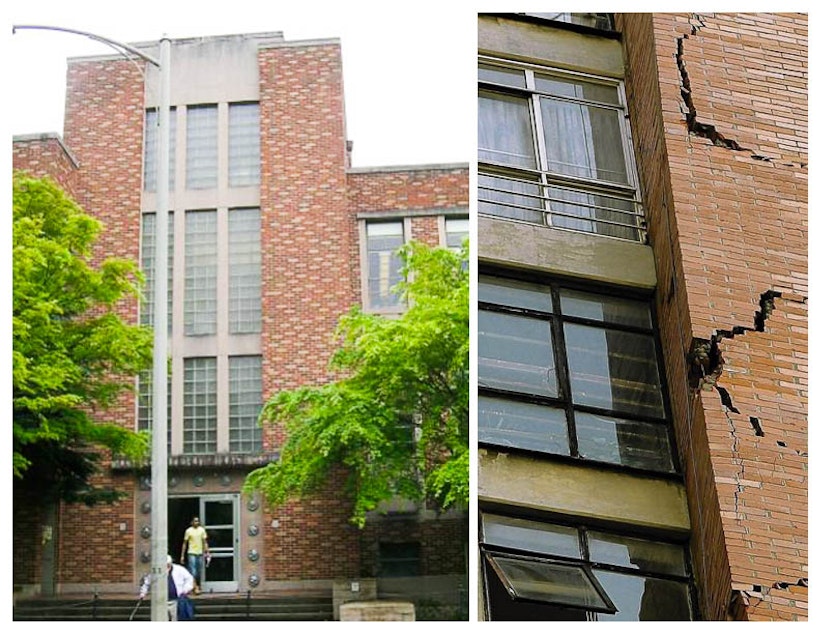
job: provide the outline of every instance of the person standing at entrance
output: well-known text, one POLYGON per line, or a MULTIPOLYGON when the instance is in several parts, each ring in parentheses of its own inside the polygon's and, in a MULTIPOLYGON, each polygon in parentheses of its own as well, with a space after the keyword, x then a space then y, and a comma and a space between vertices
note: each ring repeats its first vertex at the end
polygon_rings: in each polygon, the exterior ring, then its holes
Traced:
POLYGON ((187 561, 187 567, 194 579, 194 593, 199 594, 201 590, 201 585, 203 566, 203 555, 209 555, 208 537, 205 528, 201 525, 198 517, 194 517, 184 534, 181 555, 181 561, 187 561))

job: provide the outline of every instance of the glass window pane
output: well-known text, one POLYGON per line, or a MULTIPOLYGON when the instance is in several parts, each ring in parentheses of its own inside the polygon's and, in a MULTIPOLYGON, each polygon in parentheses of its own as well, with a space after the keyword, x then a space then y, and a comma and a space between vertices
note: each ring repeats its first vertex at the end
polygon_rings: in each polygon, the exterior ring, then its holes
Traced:
POLYGON ((617 111, 593 106, 556 100, 544 97, 540 99, 545 136, 548 166, 547 170, 553 173, 625 184, 629 182, 620 127, 619 115, 617 111))
POLYGON ((469 220, 466 218, 446 218, 445 223, 446 243, 448 248, 459 250, 461 248, 464 240, 469 237, 469 220))
POLYGON ((556 562, 517 559, 498 555, 486 555, 489 562, 513 598, 553 603, 574 607, 584 608, 593 611, 611 611, 610 605, 594 585, 587 570, 581 566, 556 562))
POLYGON ((552 95, 605 103, 615 105, 621 105, 617 87, 605 84, 564 77, 535 74, 535 86, 536 90, 552 95))
MULTIPOLYGON (((144 169, 144 190, 148 192, 155 192, 157 187, 158 158, 157 151, 159 133, 158 124, 158 115, 156 110, 147 110, 146 115, 145 126, 144 169)), ((175 184, 176 117, 176 108, 170 108, 170 125, 169 132, 170 136, 169 159, 169 189, 173 191, 175 184)))
POLYGON ((229 109, 229 185, 233 187, 258 185, 260 181, 260 148, 259 107, 257 103, 246 103, 242 104, 230 104, 229 109))
POLYGON ((187 454, 215 453, 216 449, 216 419, 217 415, 216 390, 216 358, 189 358, 184 360, 183 411, 183 428, 184 432, 183 451, 187 454))
POLYGON ((229 437, 230 451, 234 453, 242 453, 253 452, 261 450, 262 430, 258 422, 258 417, 262 407, 262 371, 261 356, 238 356, 229 358, 229 386, 230 396, 229 419, 229 437))
POLYGON ((480 161, 531 168, 536 168, 532 127, 528 99, 504 94, 481 91, 479 95, 479 108, 478 157, 480 161))
POLYGON ((541 405, 491 397, 481 395, 478 400, 479 443, 484 443, 569 456, 568 434, 565 414, 563 410, 541 405))
POLYGON ((683 621, 692 619, 687 583, 661 579, 653 579, 594 569, 593 573, 616 606, 618 611, 614 614, 599 614, 597 618, 601 621, 683 621))
POLYGON ((687 576, 684 548, 679 545, 593 531, 589 531, 587 535, 590 555, 590 560, 597 563, 604 563, 631 568, 645 572, 683 576, 687 576))
POLYGON ((576 411, 576 428, 579 456, 583 458, 656 471, 674 472, 667 426, 662 424, 644 423, 595 415, 576 411))
POLYGON ((403 221, 395 222, 367 222, 367 245, 368 297, 371 308, 385 308, 399 306, 402 298, 392 289, 402 280, 401 272, 403 263, 396 251, 404 244, 403 221))
POLYGON ((482 385, 524 393, 556 397, 558 392, 555 364, 553 354, 550 322, 522 316, 483 311, 479 311, 478 329, 479 333, 479 377, 482 385))
POLYGON ((570 229, 636 241, 641 239, 640 226, 641 217, 637 213, 636 203, 632 200, 585 191, 560 187, 548 187, 548 193, 550 213, 549 224, 555 227, 570 229))
POLYGON ((218 138, 217 131, 217 106, 197 106, 187 108, 186 184, 189 189, 213 188, 217 186, 218 138))
POLYGON ((190 211, 186 213, 185 236, 185 272, 184 329, 186 335, 216 334, 217 305, 217 240, 216 211, 190 211))
POLYGON ((259 209, 238 209, 229 211, 229 329, 232 334, 261 332, 261 222, 259 209))
POLYGON ((542 187, 536 177, 521 174, 515 177, 498 174, 483 172, 479 174, 478 186, 479 213, 537 224, 544 224, 545 220, 542 187))
POLYGON ((635 334, 574 324, 564 324, 573 403, 658 418, 662 418, 664 414, 654 341, 650 335, 635 334))
MULTIPOLYGON (((142 219, 141 269, 145 277, 145 282, 143 300, 141 304, 140 321, 142 325, 153 326, 154 320, 154 294, 156 259, 156 213, 144 213, 142 219)), ((173 300, 174 222, 173 212, 169 212, 167 235, 168 244, 167 257, 167 314, 168 332, 171 333, 173 325, 173 300)))
POLYGON ((510 548, 533 553, 560 555, 568 557, 581 558, 581 553, 578 532, 575 528, 559 525, 486 513, 481 513, 483 544, 510 548))
POLYGON ((478 297, 479 301, 500 305, 549 312, 553 311, 549 285, 539 284, 504 278, 482 275, 479 280, 478 297))
POLYGON ((578 317, 627 326, 631 326, 649 329, 652 328, 651 310, 646 302, 590 293, 568 289, 562 289, 560 294, 562 311, 563 315, 578 317))
POLYGON ((508 69, 493 65, 487 64, 479 64, 478 77, 479 81, 488 82, 503 85, 521 88, 525 87, 525 78, 523 70, 508 69))

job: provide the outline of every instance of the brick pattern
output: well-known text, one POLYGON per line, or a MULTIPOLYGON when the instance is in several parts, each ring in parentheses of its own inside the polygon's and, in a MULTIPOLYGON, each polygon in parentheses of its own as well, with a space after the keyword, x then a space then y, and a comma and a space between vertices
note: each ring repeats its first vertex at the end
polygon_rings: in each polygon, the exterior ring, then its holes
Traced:
POLYGON ((706 619, 803 620, 807 618, 807 296, 807 17, 794 14, 629 14, 619 17, 628 63, 627 87, 651 244, 654 248, 659 279, 657 305, 679 448, 683 459, 693 525, 692 552, 703 615, 706 619), (693 344, 714 339, 721 354, 720 362, 699 389, 687 390, 688 356, 693 344), (773 308, 758 331, 754 319, 766 292, 775 292, 773 308))
POLYGON ((58 138, 52 135, 43 135, 38 138, 28 138, 13 142, 13 168, 24 171, 36 178, 47 176, 54 180, 70 197, 75 198, 77 190, 78 167, 58 138))
MULTIPOLYGON (((348 172, 340 47, 334 43, 266 48, 258 52, 262 138, 260 199, 263 253, 263 399, 276 391, 333 380, 326 369, 335 344, 332 336, 339 316, 361 300, 357 212, 380 210, 430 210, 429 216, 413 218, 413 236, 439 245, 437 211, 468 205, 467 168, 348 172)), ((139 250, 143 104, 143 80, 132 62, 80 60, 69 63, 65 141, 80 165, 74 184, 78 202, 106 225, 97 250, 98 258, 113 255, 138 260, 139 250)), ((360 574, 359 552, 366 540, 348 521, 351 503, 338 493, 343 478, 338 474, 324 493, 273 510, 264 509, 262 562, 266 581, 324 580, 360 574)), ((63 506, 57 582, 99 584, 133 582, 137 575, 124 559, 136 552, 136 475, 102 473, 100 482, 113 483, 127 491, 128 498, 112 506, 63 506)), ((51 174, 54 146, 14 148, 19 161, 51 174)), ((134 394, 128 394, 114 408, 99 414, 101 419, 134 426, 134 394)), ((22 553, 39 538, 36 517, 15 525, 15 553, 22 553)), ((427 549, 436 553, 437 569, 460 572, 464 569, 462 553, 452 559, 432 543, 427 549)), ((34 583, 40 564, 26 553, 26 566, 15 567, 15 583, 34 583)), ((277 450, 284 440, 284 429, 268 426, 263 433, 265 450, 277 450)), ((133 322, 137 319, 137 301, 122 305, 122 313, 133 322)))

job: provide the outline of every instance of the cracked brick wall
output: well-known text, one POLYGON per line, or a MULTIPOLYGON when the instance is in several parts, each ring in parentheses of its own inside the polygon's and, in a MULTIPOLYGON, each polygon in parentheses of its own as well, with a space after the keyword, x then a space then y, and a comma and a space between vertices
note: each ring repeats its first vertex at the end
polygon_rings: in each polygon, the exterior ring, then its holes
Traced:
POLYGON ((807 619, 808 471, 807 418, 808 412, 807 311, 808 307, 807 190, 808 175, 807 16, 798 14, 669 14, 626 14, 618 16, 627 60, 627 93, 650 238, 655 254, 658 279, 657 305, 679 449, 682 457, 692 519, 692 556, 704 619, 799 620, 807 619))

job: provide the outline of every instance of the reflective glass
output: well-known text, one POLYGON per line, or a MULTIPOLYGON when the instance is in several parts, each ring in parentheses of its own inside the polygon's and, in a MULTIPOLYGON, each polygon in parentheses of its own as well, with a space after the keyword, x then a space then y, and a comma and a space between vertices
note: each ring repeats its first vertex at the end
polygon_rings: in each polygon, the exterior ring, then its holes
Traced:
POLYGON ((587 535, 590 556, 590 560, 597 563, 605 563, 634 569, 644 572, 683 576, 687 575, 685 560, 684 548, 679 545, 593 531, 589 531, 587 535))
POLYGON ((586 569, 581 566, 556 562, 523 560, 497 555, 485 555, 513 598, 555 603, 597 611, 609 610, 610 606, 592 582, 586 569))
POLYGON ((687 583, 662 579, 653 579, 594 569, 594 574, 616 606, 618 610, 615 614, 599 614, 597 618, 601 621, 686 621, 692 618, 687 583))
POLYGON ((662 418, 664 414, 654 340, 650 335, 638 334, 566 323, 564 327, 573 403, 658 418, 662 418))
POLYGON ((576 412, 575 417, 579 456, 587 459, 657 471, 674 472, 667 426, 664 424, 644 423, 580 412, 576 412))
POLYGON ((581 556, 579 539, 577 528, 487 513, 481 513, 483 542, 488 545, 499 546, 535 553, 559 555, 576 558, 581 556))
POLYGON ((485 275, 481 275, 479 280, 478 301, 500 305, 535 310, 545 312, 551 312, 552 304, 549 285, 547 285, 485 275))
POLYGON ((569 455, 568 435, 565 414, 563 410, 541 405, 479 395, 478 405, 479 442, 496 445, 563 455, 569 455))
POLYGON ((482 385, 524 393, 556 397, 558 392, 555 364, 553 354, 550 321, 487 311, 479 311, 478 329, 479 345, 479 380, 482 385))
POLYGON ((561 289, 561 301, 562 313, 566 316, 573 316, 615 324, 644 328, 648 329, 652 327, 651 312, 646 302, 590 293, 568 289, 561 289))

